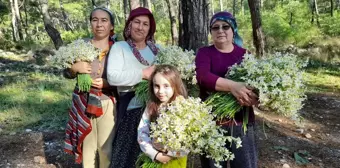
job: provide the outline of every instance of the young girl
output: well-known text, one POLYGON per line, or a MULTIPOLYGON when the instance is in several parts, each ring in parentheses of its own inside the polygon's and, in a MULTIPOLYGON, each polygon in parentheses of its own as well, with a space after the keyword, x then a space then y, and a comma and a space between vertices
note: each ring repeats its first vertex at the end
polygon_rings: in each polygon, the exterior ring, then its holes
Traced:
POLYGON ((165 164, 161 167, 166 168, 166 167, 170 168, 174 167, 179 168, 186 168, 187 153, 183 153, 177 158, 170 155, 177 152, 167 152, 163 150, 160 144, 154 143, 150 137, 150 123, 156 120, 158 114, 158 110, 161 105, 165 105, 171 102, 178 96, 182 96, 187 97, 187 93, 183 83, 181 79, 179 71, 175 67, 168 65, 161 65, 157 66, 150 79, 149 89, 150 93, 150 99, 144 112, 138 128, 138 142, 142 151, 155 162, 159 162, 165 164))

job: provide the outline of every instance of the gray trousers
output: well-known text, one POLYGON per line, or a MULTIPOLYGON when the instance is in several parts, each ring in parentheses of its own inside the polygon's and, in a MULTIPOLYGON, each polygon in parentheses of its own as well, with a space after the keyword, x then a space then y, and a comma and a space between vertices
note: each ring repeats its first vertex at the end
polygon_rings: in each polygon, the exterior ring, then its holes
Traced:
MULTIPOLYGON (((255 139, 254 130, 254 124, 248 124, 246 133, 245 134, 241 126, 224 126, 222 127, 223 129, 228 131, 227 136, 240 137, 242 141, 242 147, 237 149, 236 150, 236 145, 233 143, 230 147, 230 143, 228 143, 225 147, 233 153, 234 153, 235 157, 231 162, 230 160, 230 168, 257 168, 257 155, 255 139)), ((205 157, 206 156, 201 156, 200 159, 202 168, 215 168, 214 163, 216 163, 212 160, 205 157)), ((220 164, 223 168, 227 168, 227 166, 228 162, 220 162, 220 164)))

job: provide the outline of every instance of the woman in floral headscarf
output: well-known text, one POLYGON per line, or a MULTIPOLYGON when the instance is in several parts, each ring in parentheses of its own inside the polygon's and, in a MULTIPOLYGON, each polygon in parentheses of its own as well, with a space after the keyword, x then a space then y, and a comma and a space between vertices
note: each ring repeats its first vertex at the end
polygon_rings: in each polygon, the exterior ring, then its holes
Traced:
POLYGON ((135 97, 134 86, 143 80, 149 80, 150 76, 156 67, 152 65, 155 60, 158 50, 154 42, 154 35, 156 28, 155 20, 152 14, 147 8, 140 7, 131 11, 124 29, 124 35, 125 41, 117 42, 112 47, 109 56, 107 73, 108 75, 108 81, 110 85, 118 86, 119 98, 117 119, 116 132, 116 136, 113 143, 113 152, 111 164, 111 168, 133 168, 140 152, 139 145, 137 141, 137 128, 143 112, 143 103, 135 97))
MULTIPOLYGON (((251 88, 242 83, 226 79, 224 77, 230 67, 236 63, 241 63, 243 56, 247 51, 242 46, 242 40, 239 35, 235 18, 229 12, 219 12, 212 17, 210 23, 210 31, 213 41, 213 45, 200 48, 197 53, 197 56, 195 61, 196 65, 197 80, 200 88, 200 96, 203 101, 209 96, 209 92, 219 91, 220 92, 229 92, 233 94, 244 108, 237 112, 234 119, 226 118, 216 122, 228 131, 228 136, 240 137, 242 141, 242 147, 237 149, 235 144, 227 144, 226 147, 234 153, 235 157, 230 163, 231 168, 257 168, 257 161, 256 148, 254 139, 254 122, 255 118, 252 106, 257 103, 257 96, 253 92, 251 88), (242 127, 243 118, 248 118, 247 130, 245 133, 242 127)), ((203 168, 211 168, 215 167, 213 161, 202 156, 201 161, 203 168)), ((228 163, 226 162, 220 164, 226 168, 228 163)))

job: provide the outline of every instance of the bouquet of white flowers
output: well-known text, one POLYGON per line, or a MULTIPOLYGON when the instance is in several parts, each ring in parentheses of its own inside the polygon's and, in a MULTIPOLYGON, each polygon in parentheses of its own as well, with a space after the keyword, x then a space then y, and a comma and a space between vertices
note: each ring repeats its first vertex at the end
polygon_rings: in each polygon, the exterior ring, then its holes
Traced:
POLYGON ((195 85, 197 82, 196 78, 195 65, 194 60, 195 62, 195 56, 193 51, 183 50, 181 47, 177 46, 166 46, 168 47, 160 48, 156 58, 156 64, 168 64, 173 66, 176 67, 181 74, 182 78, 187 85, 195 85))
MULTIPOLYGON (((260 106, 286 116, 295 118, 298 117, 298 112, 303 106, 302 102, 306 99, 305 92, 305 88, 303 82, 303 72, 301 69, 306 66, 308 61, 304 62, 299 60, 295 55, 277 53, 268 57, 258 58, 258 59, 253 55, 249 54, 245 54, 243 60, 240 64, 236 64, 231 67, 226 75, 226 78, 236 81, 244 82, 248 85, 255 88, 259 96, 260 106)), ((235 113, 241 109, 241 107, 234 96, 230 93, 222 93, 218 92, 211 95, 207 100, 207 104, 212 105, 215 113, 220 118, 228 117, 229 118, 234 118, 235 113)))
POLYGON ((163 145, 165 150, 169 151, 174 151, 174 153, 169 155, 175 156, 180 151, 188 151, 197 154, 206 154, 208 158, 214 159, 217 163, 220 161, 232 160, 234 156, 225 146, 227 142, 232 143, 236 143, 237 148, 241 146, 241 142, 240 138, 236 138, 229 136, 225 136, 225 131, 218 126, 214 120, 214 116, 211 112, 211 107, 202 102, 199 98, 194 98, 190 97, 186 99, 180 95, 172 102, 166 106, 161 107, 159 111, 159 115, 155 122, 151 122, 150 136, 163 145))
MULTIPOLYGON (((169 47, 160 48, 158 54, 157 54, 155 63, 156 65, 167 64, 176 67, 181 74, 182 79, 186 85, 189 91, 189 95, 194 96, 198 95, 197 94, 197 89, 196 82, 197 84, 196 76, 194 60, 195 60, 195 56, 193 51, 186 51, 188 50, 183 51, 183 49, 177 46, 167 46, 169 47)), ((142 81, 135 87, 136 95, 142 102, 146 104, 148 97, 148 81, 142 81)))
MULTIPOLYGON (((61 68, 70 68, 75 61, 80 61, 91 62, 99 55, 100 51, 100 50, 94 47, 90 42, 86 42, 81 39, 79 39, 71 43, 66 46, 63 46, 58 49, 55 55, 51 57, 51 60, 54 65, 61 68)), ((91 86, 92 80, 89 74, 78 74, 77 76, 77 80, 80 91, 83 91, 88 92, 91 86)))

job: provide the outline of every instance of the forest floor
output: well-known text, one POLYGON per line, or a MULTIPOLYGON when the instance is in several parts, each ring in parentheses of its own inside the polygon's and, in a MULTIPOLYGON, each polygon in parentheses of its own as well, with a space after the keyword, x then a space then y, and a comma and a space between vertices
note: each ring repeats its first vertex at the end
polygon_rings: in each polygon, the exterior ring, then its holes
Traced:
MULTIPOLYGON (((337 85, 329 89, 322 89, 316 92, 309 90, 307 99, 301 113, 303 120, 302 124, 295 124, 292 120, 266 112, 256 111, 256 138, 258 153, 259 168, 340 168, 340 90, 337 85)), ((18 167, 33 168, 80 168, 81 166, 74 163, 74 157, 63 152, 64 125, 67 118, 65 114, 58 115, 51 119, 43 115, 46 110, 35 113, 33 111, 40 111, 40 105, 27 103, 23 108, 23 112, 20 112, 20 105, 10 104, 9 100, 20 100, 21 95, 26 96, 25 102, 33 96, 23 90, 19 94, 18 98, 12 95, 17 92, 11 91, 12 87, 17 90, 23 89, 21 87, 15 88, 14 86, 21 84, 20 75, 26 76, 27 83, 30 83, 29 69, 20 70, 20 73, 12 74, 10 72, 17 71, 19 67, 30 67, 31 63, 26 60, 13 60, 12 58, 0 56, 0 168, 14 168, 18 167), (35 121, 23 119, 25 115, 30 116, 30 111, 25 111, 25 109, 32 110, 32 117, 42 115, 35 121), (51 127, 46 127, 56 121, 61 124, 51 127), (19 124, 17 123, 27 122, 27 124, 19 124), (19 115, 16 117, 11 117, 14 115, 19 115), (12 111, 14 107, 16 111, 12 111)), ((56 92, 53 99, 49 97, 45 97, 39 101, 45 103, 49 103, 47 109, 58 107, 53 105, 58 104, 59 100, 54 104, 52 103, 60 93, 56 92)), ((189 159, 191 167, 200 167, 197 157, 189 159)), ((29 92, 34 88, 38 88, 46 94, 50 92, 45 91, 40 87, 31 86, 25 87, 29 92)), ((45 83, 44 87, 47 91, 54 79, 48 78, 50 83, 45 83)), ((338 79, 332 82, 340 82, 340 76, 337 71, 333 76, 338 79)), ((61 93, 66 95, 61 100, 70 95, 65 93, 73 87, 71 86, 61 93)), ((60 87, 56 83, 51 87, 60 87)), ((61 109, 66 111, 66 107, 61 109)))

